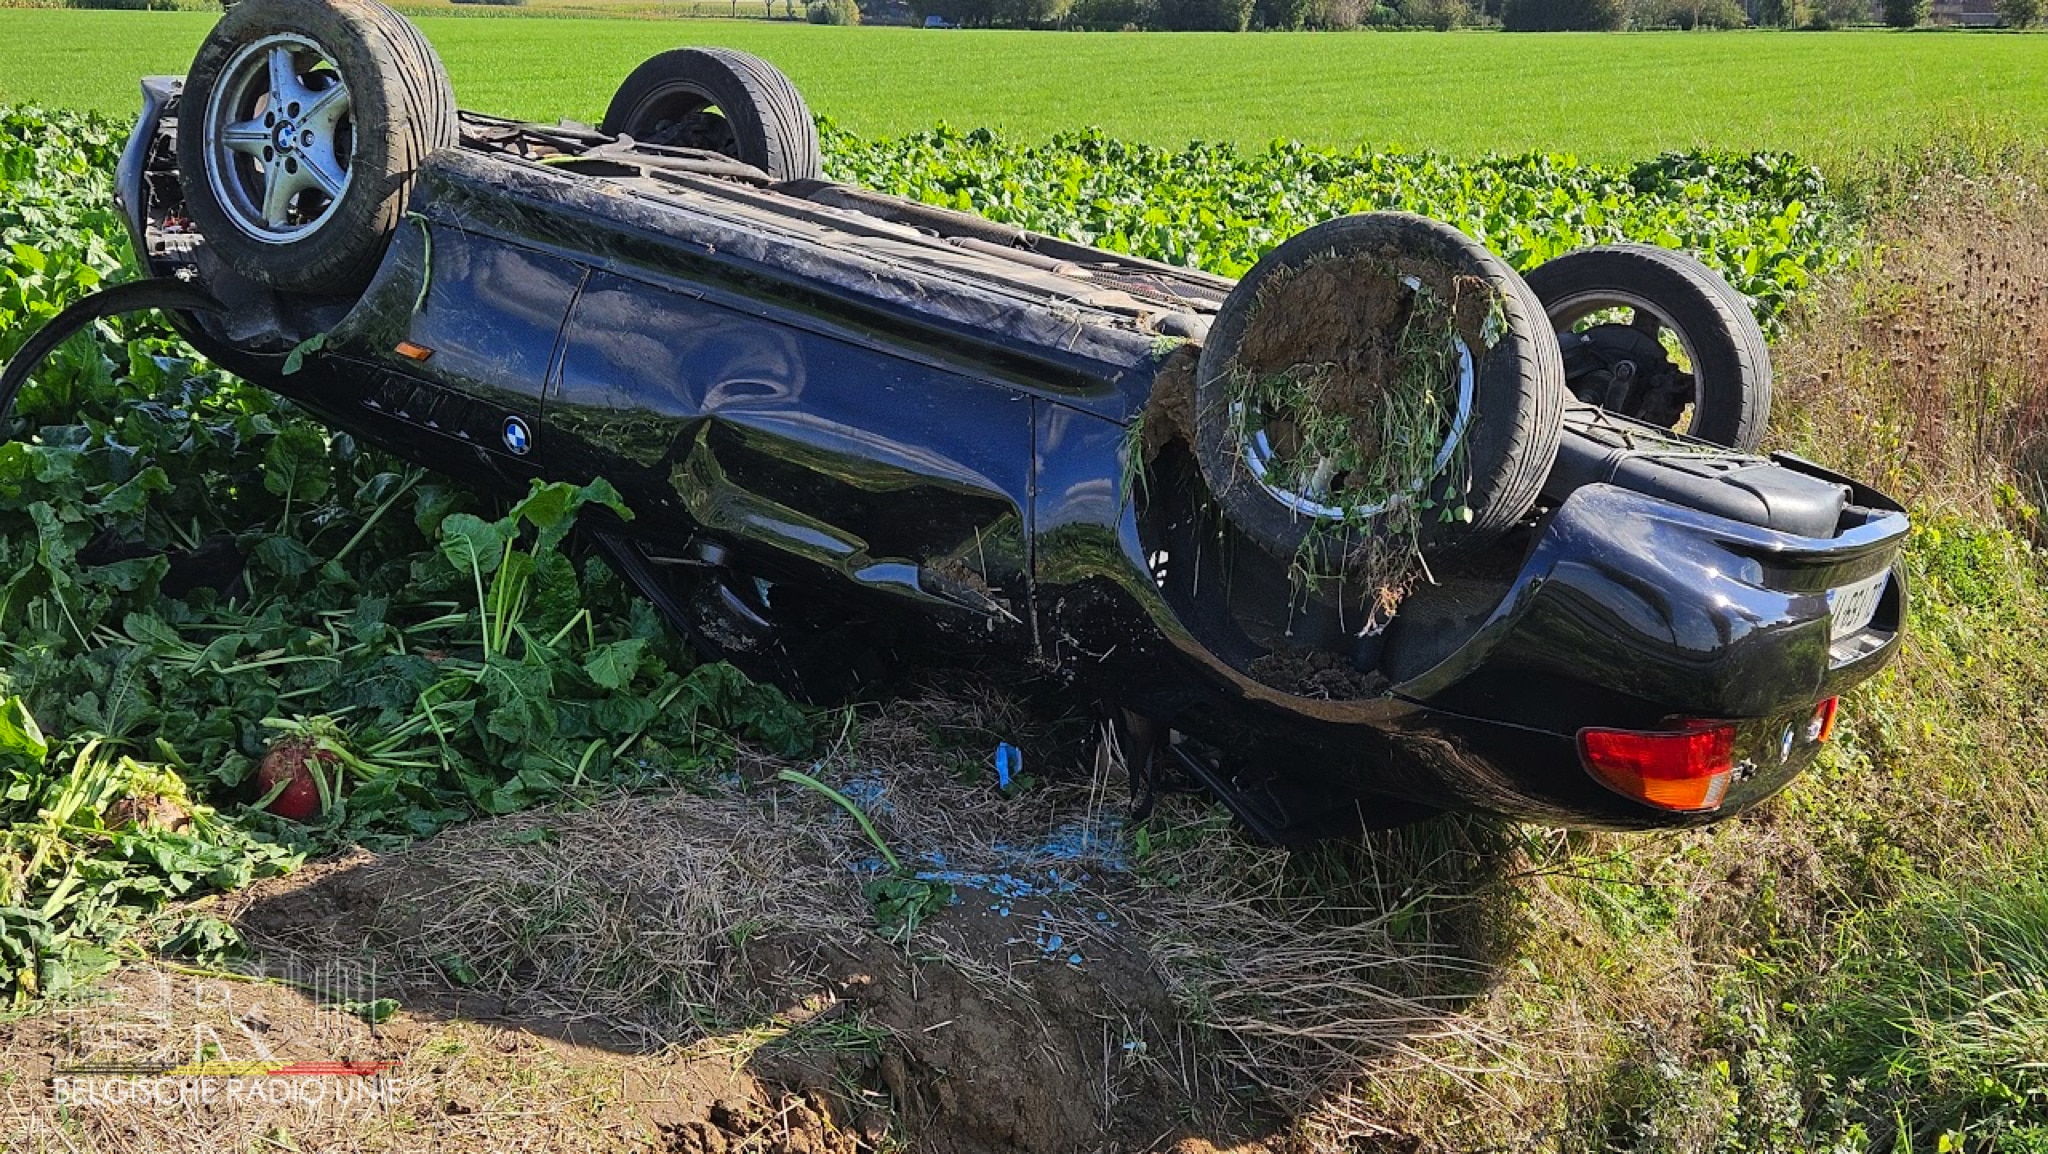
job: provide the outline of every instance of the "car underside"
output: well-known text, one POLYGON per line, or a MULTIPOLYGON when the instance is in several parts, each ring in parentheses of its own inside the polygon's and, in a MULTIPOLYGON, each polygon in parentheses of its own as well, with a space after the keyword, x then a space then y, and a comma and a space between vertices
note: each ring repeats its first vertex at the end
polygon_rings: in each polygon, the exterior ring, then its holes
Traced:
MULTIPOLYGON (((283 288, 236 266, 192 211, 189 134, 213 123, 174 79, 152 78, 117 184, 138 254, 178 329, 207 357, 366 441, 486 491, 522 495, 535 480, 610 481, 635 516, 587 525, 593 546, 701 649, 816 702, 880 691, 898 671, 972 660, 1100 706, 1127 760, 1191 775, 1262 836, 1293 842, 1455 807, 1574 827, 1641 828, 1717 821, 1768 797, 1814 760, 1832 725, 1837 698, 1894 655, 1904 619, 1903 511, 1882 494, 1802 460, 1750 453, 1762 416, 1715 445, 1664 426, 1711 416, 1681 363, 1704 373, 1710 353, 1665 354, 1651 325, 1538 326, 1559 384, 1539 383, 1556 447, 1533 466, 1529 498, 1481 541, 1423 554, 1420 575, 1399 589, 1305 579, 1301 553, 1274 549, 1235 517, 1202 453, 1206 353, 1228 318, 1237 283, 758 163, 717 133, 628 133, 460 114, 450 144, 425 154, 363 283, 283 288)), ((1274 481, 1272 441, 1255 439, 1265 494, 1299 519, 1336 498, 1274 481)), ((1499 427, 1493 411, 1461 401, 1450 437, 1499 427)), ((1469 394, 1491 345, 1458 363, 1469 394)), ((1581 293, 1586 308, 1630 301, 1581 293)))

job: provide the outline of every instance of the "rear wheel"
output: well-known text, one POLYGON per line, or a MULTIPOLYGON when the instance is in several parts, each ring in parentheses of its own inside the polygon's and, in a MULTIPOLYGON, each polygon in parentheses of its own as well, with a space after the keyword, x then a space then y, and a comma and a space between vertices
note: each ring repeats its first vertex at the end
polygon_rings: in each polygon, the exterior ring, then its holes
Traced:
POLYGON ((786 76, 769 63, 750 54, 722 48, 683 48, 656 55, 632 71, 613 98, 601 126, 604 132, 649 144, 717 152, 760 169, 776 180, 817 179, 822 173, 817 127, 804 100, 786 76))
POLYGON ((1558 334, 1570 374, 1570 386, 1580 400, 1710 442, 1745 451, 1755 451, 1767 426, 1771 391, 1771 367, 1766 343, 1747 300, 1716 272, 1684 253, 1652 246, 1625 244, 1590 247, 1563 255, 1529 272, 1527 279, 1558 334))
POLYGON ((179 175, 188 210, 212 251, 237 272, 271 287, 293 291, 346 293, 368 281, 405 210, 417 169, 432 151, 457 144, 456 109, 446 74, 431 47, 403 17, 372 0, 248 0, 222 18, 200 48, 187 78, 178 144, 179 175))
POLYGON ((1276 558, 1329 571, 1346 568, 1382 544, 1449 554, 1485 545, 1520 519, 1535 500, 1556 453, 1565 393, 1557 344, 1532 293, 1512 269, 1451 226, 1407 213, 1370 213, 1331 220, 1295 236, 1268 254, 1229 294, 1211 329, 1197 366, 1194 445, 1201 474, 1229 522, 1276 558))

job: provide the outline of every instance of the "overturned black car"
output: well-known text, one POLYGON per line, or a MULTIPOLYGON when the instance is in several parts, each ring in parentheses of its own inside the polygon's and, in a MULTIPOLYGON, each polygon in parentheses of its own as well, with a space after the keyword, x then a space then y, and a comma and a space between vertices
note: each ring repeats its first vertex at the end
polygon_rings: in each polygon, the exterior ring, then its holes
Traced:
POLYGON ((217 25, 185 79, 151 78, 117 186, 148 279, 82 302, 29 346, 0 382, 0 404, 65 329, 119 309, 162 308, 201 353, 358 436, 480 487, 522 493, 533 479, 610 480, 637 514, 596 534, 608 560, 702 648, 816 700, 855 695, 901 667, 974 657, 1104 704, 1133 766, 1175 765, 1218 793, 1255 832, 1288 842, 1457 807, 1583 827, 1638 828, 1711 822, 1766 798, 1812 761, 1833 726, 1837 696, 1891 658, 1904 620, 1903 512, 1885 496, 1805 461, 1754 456, 1768 412, 1769 358, 1743 298, 1684 255, 1628 245, 1582 250, 1521 277, 1448 226, 1394 213, 1340 218, 1285 243, 1237 283, 822 180, 814 122, 789 81, 757 58, 710 48, 663 53, 628 77, 601 127, 529 124, 458 112, 434 51, 403 18, 367 0, 246 0, 217 25))

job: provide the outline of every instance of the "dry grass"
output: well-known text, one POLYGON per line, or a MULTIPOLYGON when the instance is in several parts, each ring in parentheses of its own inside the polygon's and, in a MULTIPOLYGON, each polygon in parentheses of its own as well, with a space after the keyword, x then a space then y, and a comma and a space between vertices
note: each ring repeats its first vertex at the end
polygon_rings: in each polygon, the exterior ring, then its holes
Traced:
POLYGON ((2039 507, 2048 425, 2048 205, 2037 160, 1988 171, 1964 157, 1946 157, 1924 170, 1903 175, 1872 222, 1863 267, 1814 292, 1773 357, 1778 369, 1777 440, 1899 495, 1917 509, 1945 507, 1992 516, 2015 506, 1999 487, 2016 486, 2029 503, 2039 507))
MULTIPOLYGON (((364 869, 354 883, 373 893, 394 893, 367 930, 389 978, 417 988, 445 984, 497 997, 507 1014, 581 1023, 646 1050, 697 1036, 776 1009, 754 1003, 744 945, 762 931, 804 936, 821 949, 860 932, 850 912, 859 905, 849 872, 830 868, 840 847, 804 823, 786 822, 753 798, 679 796, 615 799, 588 810, 539 812, 461 828, 364 869)), ((812 967, 798 963, 787 981, 796 990, 812 967)), ((265 942, 273 954, 291 944, 288 938, 265 942)), ((335 943, 314 941, 305 945, 326 952, 335 943)))
MULTIPOLYGON (((1341 1111, 1360 1072, 1423 1069, 1457 1036, 1485 1057, 1457 1074, 1470 1083, 1507 1072, 1513 1057, 1491 1026, 1462 1016, 1517 935, 1501 881, 1522 857, 1504 830, 1481 822, 1446 822, 1356 845, 1295 854, 1251 845, 1194 798, 1170 797, 1139 852, 1123 823, 1122 765, 1085 762, 1086 726, 1049 728, 1005 693, 970 685, 854 718, 811 771, 853 795, 897 854, 962 881, 962 902, 925 923, 900 949, 881 942, 859 891, 876 855, 853 821, 817 794, 772 783, 778 762, 743 763, 745 781, 712 796, 633 797, 470 824, 395 855, 349 859, 247 893, 225 907, 275 970, 329 969, 327 984, 349 996, 394 995, 407 1006, 401 1021, 439 1030, 479 1018, 599 1045, 642 1075, 667 1063, 750 1071, 761 1054, 822 1054, 863 1081, 881 1053, 902 1054, 912 1070, 928 1030, 957 1030, 970 1014, 1001 1019, 985 1031, 1005 1048, 1036 1047, 1030 1103, 1083 1099, 1106 1144, 1123 1117, 1164 1115, 1166 1126, 1224 1138, 1323 1110, 1341 1111), (1025 744, 1037 784, 1012 796, 996 792, 985 756, 1004 735, 1025 744), (973 887, 993 878, 1036 879, 1042 892, 1005 900, 973 887), (895 985, 905 1004, 862 995, 864 981, 895 985), (1053 872, 1078 884, 1059 893, 1043 886, 1053 872), (1007 921, 987 912, 997 903, 1017 908, 1007 921)), ((557 1122, 582 1140, 606 1125, 645 1135, 644 1119, 567 1110, 557 1122)), ((570 1092, 511 1069, 479 1077, 478 1093, 512 1093, 508 1080, 572 1102, 570 1092)), ((112 1124, 86 1145, 110 1150, 137 1136, 112 1124)), ((844 1080, 834 1092, 864 1110, 876 1095, 844 1080)), ((934 1085, 960 1076, 927 1068, 934 1085)), ((1386 1132, 1361 1121, 1344 1133, 1386 1132)))

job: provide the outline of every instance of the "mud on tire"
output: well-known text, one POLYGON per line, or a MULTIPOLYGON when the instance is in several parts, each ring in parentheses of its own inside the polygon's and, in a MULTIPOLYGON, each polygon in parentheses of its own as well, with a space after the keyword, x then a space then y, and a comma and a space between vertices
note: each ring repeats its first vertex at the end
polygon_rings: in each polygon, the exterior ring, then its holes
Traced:
POLYGON ((429 154, 458 142, 456 106, 448 78, 434 50, 407 20, 373 0, 246 0, 223 17, 202 44, 188 75, 182 99, 177 165, 188 210, 212 251, 239 274, 281 290, 343 294, 368 281, 405 211, 417 171, 429 154))
MULTIPOLYGON (((1227 520, 1277 558, 1293 561, 1309 556, 1330 573, 1374 542, 1398 532, 1412 534, 1416 546, 1432 553, 1454 553, 1483 546, 1511 527, 1533 504, 1555 458, 1566 394, 1557 342, 1535 297, 1514 270, 1451 226, 1406 213, 1372 213, 1339 218, 1313 227, 1275 248, 1233 289, 1215 320, 1196 369, 1194 448, 1203 477, 1227 520), (1449 428, 1423 432, 1440 450, 1398 486, 1378 512, 1362 496, 1354 506, 1343 491, 1306 498, 1277 484, 1246 430, 1241 359, 1289 329, 1302 334, 1290 355, 1306 362, 1335 361, 1339 370, 1368 383, 1394 360, 1358 360, 1370 345, 1418 314, 1388 293, 1421 299, 1423 287, 1450 301, 1461 362, 1470 364, 1471 388, 1449 428), (1310 303, 1319 315, 1312 319, 1276 289, 1320 269, 1327 282, 1310 303), (1459 489, 1466 516, 1445 520, 1440 509, 1416 511, 1422 502, 1439 497, 1447 484, 1459 489), (1375 270, 1366 283, 1328 279, 1347 267, 1375 270)), ((1250 363, 1270 365, 1271 355, 1253 355, 1250 363)))

